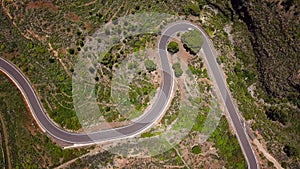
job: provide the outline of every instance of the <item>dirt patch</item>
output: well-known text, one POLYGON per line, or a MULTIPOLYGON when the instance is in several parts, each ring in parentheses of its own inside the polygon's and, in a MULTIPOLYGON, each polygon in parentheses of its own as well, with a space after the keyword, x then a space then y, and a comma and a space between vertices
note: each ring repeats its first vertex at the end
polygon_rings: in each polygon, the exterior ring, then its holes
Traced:
POLYGON ((151 73, 152 76, 151 81, 152 79, 152 84, 156 85, 155 86, 155 87, 162 83, 161 74, 161 70, 157 70, 151 73))
POLYGON ((81 129, 77 131, 79 132, 92 132, 102 130, 114 128, 125 126, 126 126, 132 123, 131 121, 125 121, 121 122, 116 122, 106 123, 106 122, 98 124, 87 129, 81 129))
MULTIPOLYGON (((180 77, 178 80, 177 78, 177 83, 174 84, 176 84, 175 87, 174 85, 175 89, 179 89, 179 91, 185 91, 184 83, 182 79, 180 77)), ((181 100, 186 100, 187 99, 186 94, 185 92, 180 92, 180 96, 181 100)))
POLYGON ((178 43, 177 41, 179 48, 179 50, 178 55, 181 60, 182 58, 182 60, 184 63, 188 64, 192 57, 192 55, 187 52, 183 46, 183 42, 182 44, 180 40, 178 43))
MULTIPOLYGON (((170 41, 174 41, 174 42, 178 43, 179 51, 176 53, 172 55, 169 52, 168 55, 170 59, 172 64, 178 62, 182 63, 180 65, 182 69, 184 72, 189 69, 188 66, 188 64, 193 57, 192 55, 187 52, 183 46, 183 44, 180 39, 179 39, 176 37, 172 37, 170 41)), ((180 91, 186 91, 185 86, 185 80, 187 79, 184 74, 181 77, 177 78, 177 87, 180 91)), ((185 92, 181 92, 180 98, 181 97, 182 101, 183 100, 187 99, 186 93, 185 92)))
POLYGON ((60 63, 63 67, 66 73, 71 77, 71 73, 67 67, 66 66, 62 59, 60 58, 59 57, 58 51, 53 49, 52 44, 50 43, 48 43, 50 53, 51 52, 53 52, 53 54, 55 57, 60 63))
POLYGON ((61 47, 59 51, 62 55, 66 55, 68 51, 67 50, 67 49, 63 47, 62 48, 61 47))
POLYGON ((14 21, 13 17, 10 13, 10 11, 8 7, 7 9, 3 0, 1 4, 4 11, 8 17, 11 21, 14 26, 14 28, 15 26, 18 31, 19 29, 19 31, 23 37, 26 37, 24 38, 32 40, 29 36, 23 33, 23 31, 21 31, 19 27, 18 27, 14 21))
POLYGON ((19 57, 20 55, 21 54, 17 51, 13 51, 15 52, 9 52, 11 53, 6 52, 2 53, 2 57, 7 59, 10 60, 11 60, 15 57, 19 57))
POLYGON ((174 55, 178 56, 179 59, 185 63, 188 64, 188 63, 192 58, 193 56, 187 52, 183 46, 183 44, 180 39, 177 38, 179 37, 172 37, 170 40, 170 42, 173 41, 177 43, 178 43, 179 51, 175 54, 174 55))
POLYGON ((91 29, 91 24, 88 22, 84 22, 84 25, 87 32, 89 32, 91 29))
POLYGON ((34 9, 39 8, 47 8, 53 11, 58 11, 58 7, 54 5, 51 1, 32 1, 28 3, 26 7, 26 10, 34 9))
POLYGON ((87 3, 83 5, 80 6, 87 6, 95 4, 97 1, 95 0, 96 1, 92 1, 87 3))
POLYGON ((260 153, 265 157, 266 157, 267 160, 273 163, 274 167, 278 169, 282 169, 282 167, 278 161, 268 152, 267 148, 266 143, 263 137, 259 132, 260 131, 256 130, 255 133, 257 136, 258 137, 253 140, 253 144, 256 145, 257 148, 260 153))
POLYGON ((35 32, 31 30, 27 29, 26 28, 26 32, 36 39, 37 39, 42 42, 44 42, 47 38, 45 36, 41 36, 39 35, 35 32))
POLYGON ((147 58, 148 58, 154 61, 154 63, 158 66, 156 71, 151 72, 151 76, 152 76, 151 78, 152 84, 157 85, 161 84, 162 83, 161 78, 162 73, 159 58, 157 54, 157 50, 149 49, 146 51, 147 58))
POLYGON ((116 158, 114 162, 116 167, 121 168, 125 168, 128 164, 128 160, 124 158, 125 159, 120 159, 116 158))
MULTIPOLYGON (((77 161, 76 160, 82 159, 88 156, 92 156, 97 154, 101 152, 102 152, 103 149, 99 146, 98 145, 93 149, 91 150, 87 153, 77 158, 75 158, 62 164, 61 165, 54 168, 55 169, 69 168, 67 167, 69 166, 73 163, 77 161)), ((86 166, 84 169, 87 168, 86 166)))
POLYGON ((80 21, 80 17, 76 14, 73 12, 69 12, 66 14, 66 18, 74 22, 79 22, 80 21))
POLYGON ((36 136, 36 130, 34 124, 34 122, 30 123, 29 121, 26 125, 26 127, 29 131, 31 134, 31 135, 36 136))

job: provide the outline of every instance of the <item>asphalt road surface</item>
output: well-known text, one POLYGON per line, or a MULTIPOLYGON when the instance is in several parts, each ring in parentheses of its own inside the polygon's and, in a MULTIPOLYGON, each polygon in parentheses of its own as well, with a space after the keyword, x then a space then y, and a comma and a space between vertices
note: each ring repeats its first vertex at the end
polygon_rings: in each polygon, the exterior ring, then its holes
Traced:
MULTIPOLYGON (((157 122, 162 116, 166 110, 169 103, 170 102, 174 84, 173 73, 172 69, 167 56, 167 44, 170 37, 162 36, 160 43, 160 48, 165 50, 159 50, 160 60, 162 67, 162 83, 159 90, 158 97, 154 103, 149 110, 131 124, 127 126, 118 128, 103 130, 95 132, 87 133, 74 133, 66 131, 62 129, 55 125, 44 110, 34 90, 31 86, 30 83, 18 68, 11 63, 0 57, 0 70, 10 78, 15 84, 18 87, 26 101, 26 103, 29 107, 33 116, 42 130, 57 139, 70 144, 73 144, 73 146, 80 146, 98 143, 100 142, 109 141, 131 137, 135 136, 141 133, 149 128, 157 122)), ((170 29, 166 29, 166 33, 168 33, 170 29)))
POLYGON ((206 34, 197 27, 187 22, 182 21, 171 25, 163 32, 159 42, 158 55, 159 53, 162 70, 162 83, 158 94, 158 98, 149 110, 131 124, 127 126, 88 133, 73 133, 64 130, 55 125, 44 110, 35 92, 27 79, 18 68, 11 63, 0 57, 0 70, 9 77, 20 90, 35 119, 42 130, 57 139, 70 144, 74 146, 74 147, 127 138, 136 136, 148 129, 158 121, 162 117, 170 102, 173 90, 174 82, 174 74, 167 56, 167 45, 170 37, 180 31, 188 31, 189 28, 196 29, 202 32, 204 38, 204 42, 202 48, 206 56, 204 60, 208 64, 210 74, 220 92, 220 93, 229 113, 231 120, 231 124, 232 124, 247 161, 249 168, 253 169, 258 168, 258 164, 245 130, 242 125, 239 118, 237 109, 234 104, 229 91, 226 85, 226 82, 222 75, 223 73, 216 61, 216 53, 206 34))
POLYGON ((232 97, 231 97, 229 89, 227 88, 226 81, 223 75, 224 74, 222 70, 219 66, 216 60, 217 54, 213 46, 205 32, 196 26, 190 23, 186 22, 176 23, 172 30, 175 31, 180 31, 190 29, 194 29, 200 31, 202 34, 204 42, 203 41, 202 49, 205 55, 204 60, 208 67, 208 71, 222 98, 221 98, 225 104, 228 113, 231 120, 230 122, 234 129, 240 145, 245 156, 248 166, 248 168, 253 169, 260 168, 257 161, 256 156, 249 141, 249 138, 246 132, 246 130, 243 126, 239 117, 238 110, 234 104, 232 97))

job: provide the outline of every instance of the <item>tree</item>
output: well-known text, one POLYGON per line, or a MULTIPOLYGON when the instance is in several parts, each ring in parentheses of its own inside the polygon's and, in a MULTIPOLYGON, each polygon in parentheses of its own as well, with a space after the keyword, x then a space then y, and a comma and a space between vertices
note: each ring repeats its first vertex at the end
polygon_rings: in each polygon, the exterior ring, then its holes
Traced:
POLYGON ((167 49, 170 53, 174 54, 178 52, 179 50, 178 43, 177 43, 173 41, 169 43, 167 47, 167 49))
POLYGON ((296 148, 289 145, 285 145, 283 149, 285 153, 286 153, 288 157, 297 156, 298 154, 297 149, 296 148))
POLYGON ((200 9, 198 5, 196 4, 191 4, 187 5, 184 9, 186 15, 190 15, 189 14, 196 16, 199 16, 200 12, 200 9))
POLYGON ((270 108, 265 112, 268 118, 273 121, 278 121, 283 124, 285 125, 288 121, 288 113, 285 109, 281 109, 277 107, 272 107, 270 108))
POLYGON ((73 48, 69 48, 68 50, 69 54, 73 55, 74 53, 75 55, 75 50, 73 48))
POLYGON ((196 55, 200 50, 203 43, 203 39, 201 33, 197 30, 192 30, 187 32, 182 35, 181 39, 184 45, 183 45, 186 50, 190 53, 194 55, 196 55))
POLYGON ((145 61, 145 66, 148 71, 150 72, 156 70, 156 65, 152 60, 148 59, 145 61))
POLYGON ((53 58, 49 58, 49 62, 52 63, 56 62, 55 61, 55 59, 53 58))

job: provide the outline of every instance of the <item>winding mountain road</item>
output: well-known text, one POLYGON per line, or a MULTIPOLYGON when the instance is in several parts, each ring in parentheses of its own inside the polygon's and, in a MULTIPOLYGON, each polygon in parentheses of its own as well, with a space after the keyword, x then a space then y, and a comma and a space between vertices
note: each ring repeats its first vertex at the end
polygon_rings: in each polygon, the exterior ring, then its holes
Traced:
POLYGON ((2 58, 0 58, 0 69, 6 76, 12 80, 14 84, 18 87, 26 101, 26 103, 30 109, 31 112, 37 123, 44 132, 57 139, 70 144, 74 147, 88 145, 103 142, 133 137, 145 131, 155 124, 163 115, 170 103, 174 85, 174 74, 167 56, 167 45, 170 37, 180 31, 187 31, 191 28, 200 31, 204 38, 202 49, 205 54, 204 59, 208 67, 211 77, 215 83, 230 116, 232 125, 235 130, 236 134, 245 156, 249 168, 253 169, 258 168, 257 160, 252 148, 245 130, 241 124, 237 109, 234 104, 224 78, 222 70, 219 67, 216 61, 216 53, 211 42, 205 33, 196 26, 188 22, 183 21, 181 22, 177 22, 171 25, 163 32, 158 45, 158 52, 160 59, 162 70, 162 83, 158 94, 158 98, 149 110, 131 124, 127 126, 88 133, 73 133, 64 130, 55 125, 47 115, 29 81, 16 66, 2 58))

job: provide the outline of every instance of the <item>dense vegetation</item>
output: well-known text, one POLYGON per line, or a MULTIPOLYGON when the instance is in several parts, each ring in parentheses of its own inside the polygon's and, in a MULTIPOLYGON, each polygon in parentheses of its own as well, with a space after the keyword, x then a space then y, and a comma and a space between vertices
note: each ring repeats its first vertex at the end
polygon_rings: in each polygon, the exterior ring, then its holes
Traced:
POLYGON ((201 33, 197 30, 191 30, 191 31, 184 33, 181 37, 181 39, 184 45, 184 48, 189 52, 194 55, 198 53, 200 50, 203 43, 203 41, 201 33))
MULTIPOLYGON (((300 22, 299 19, 300 13, 298 12, 300 7, 296 2, 292 0, 267 2, 261 3, 254 3, 253 5, 241 0, 232 0, 233 7, 240 19, 242 19, 247 25, 249 30, 253 36, 252 42, 255 54, 256 55, 257 67, 262 85, 268 94, 279 99, 284 98, 288 99, 300 107, 300 80, 299 76, 300 64, 300 56, 299 58, 300 49, 299 45, 300 41, 300 30, 299 26, 300 22)), ((274 99, 270 99, 271 102, 274 99)))
MULTIPOLYGON (((12 85, 10 81, 6 79, 7 78, 0 74, 0 103, 1 107, 0 111, 3 121, 5 127, 1 126, 1 131, 6 130, 7 135, 5 136, 8 140, 7 147, 9 151, 10 156, 6 158, 6 165, 9 159, 13 168, 40 168, 53 167, 79 156, 86 152, 85 150, 71 149, 63 149, 54 143, 52 141, 45 133, 42 133, 36 124, 29 111, 26 111, 26 107, 23 103, 22 98, 19 92, 16 87, 12 85)), ((3 146, 5 147, 5 140, 1 138, 3 146)), ((2 131, 1 134, 5 134, 2 131)), ((2 150, 6 150, 4 147, 2 150)), ((4 151, 6 154, 8 153, 4 151)))
MULTIPOLYGON (((299 158, 300 147, 299 142, 300 138, 298 137, 300 134, 299 128, 300 112, 300 88, 299 84, 300 80, 299 76, 300 64, 300 59, 299 55, 300 51, 300 42, 299 11, 299 3, 291 0, 282 1, 264 2, 263 3, 257 2, 250 4, 244 1, 234 0, 232 2, 233 8, 241 20, 242 19, 246 24, 248 29, 252 36, 251 42, 255 56, 256 68, 261 87, 266 92, 261 92, 259 96, 272 105, 271 107, 266 109, 266 114, 269 119, 274 121, 278 121, 282 124, 289 127, 280 129, 277 134, 277 139, 281 144, 281 153, 282 151, 293 160, 287 162, 283 154, 279 153, 276 155, 282 162, 283 167, 289 167, 293 168, 300 165, 300 161, 296 160, 295 156, 299 158), (295 141, 291 141, 287 138, 294 138, 295 141), (285 140, 283 135, 289 135, 285 140), (289 106, 290 103, 298 107, 289 106)), ((271 151, 277 151, 270 147, 269 147, 271 151)), ((246 62, 250 59, 243 58, 246 62)))
MULTIPOLYGON (((151 99, 150 94, 152 91, 153 93, 155 88, 154 86, 150 81, 149 77, 148 77, 144 74, 145 75, 141 77, 143 78, 133 78, 132 82, 130 82, 129 86, 130 88, 129 93, 128 91, 130 102, 136 107, 134 108, 138 111, 142 111, 147 107, 150 100, 151 99)), ((138 117, 137 115, 136 117, 138 117)))
POLYGON ((169 43, 167 47, 167 50, 172 54, 174 54, 178 52, 179 50, 178 43, 177 43, 173 41, 169 43))
POLYGON ((221 158, 227 159, 226 162, 226 166, 232 168, 237 168, 241 169, 246 168, 246 161, 240 159, 240 157, 244 155, 239 147, 239 144, 237 140, 234 135, 227 130, 229 126, 224 116, 221 120, 219 125, 217 129, 215 130, 210 138, 212 141, 213 139, 216 144, 216 148, 217 147, 220 153, 221 158))

